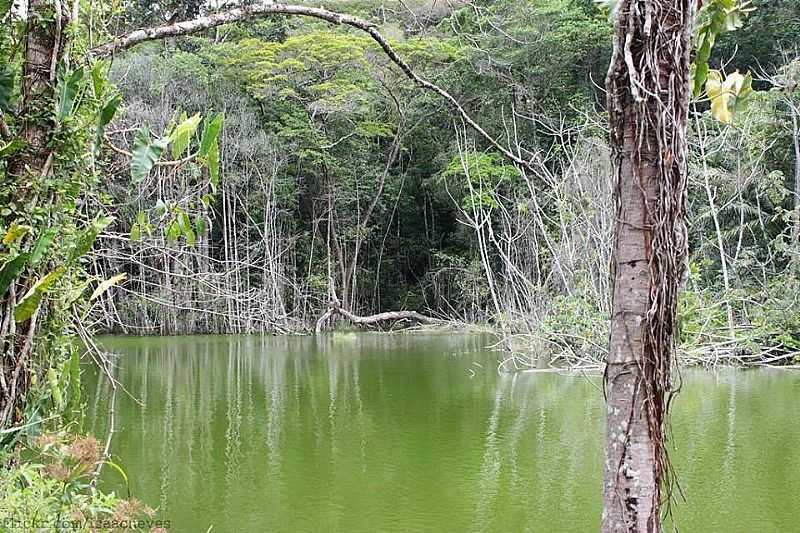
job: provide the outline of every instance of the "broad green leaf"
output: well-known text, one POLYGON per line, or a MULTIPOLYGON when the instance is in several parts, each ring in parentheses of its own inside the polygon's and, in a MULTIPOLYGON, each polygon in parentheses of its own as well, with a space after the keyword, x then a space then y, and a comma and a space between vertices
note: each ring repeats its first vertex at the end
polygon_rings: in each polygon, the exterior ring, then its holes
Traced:
POLYGON ((0 113, 10 109, 11 99, 13 93, 14 77, 14 73, 10 66, 5 66, 0 69, 0 113))
POLYGON ((55 369, 52 367, 47 370, 47 377, 49 386, 56 408, 60 410, 63 406, 63 397, 61 391, 60 384, 55 369))
POLYGON ((133 181, 137 183, 145 179, 156 162, 161 156, 169 141, 169 138, 151 141, 149 130, 146 126, 138 130, 135 136, 131 162, 131 173, 133 181))
POLYGON ((210 178, 211 190, 215 192, 219 183, 219 145, 217 141, 213 141, 208 153, 208 163, 210 178))
POLYGON ((107 62, 103 60, 97 60, 92 68, 91 73, 94 94, 96 98, 100 98, 106 85, 105 70, 107 66, 107 62))
POLYGON ((748 98, 752 93, 752 79, 751 74, 743 75, 737 71, 724 78, 719 71, 710 71, 706 85, 706 91, 711 102, 711 114, 723 123, 730 123, 736 110, 741 109, 746 103, 748 98))
POLYGON ((199 235, 203 235, 206 233, 207 227, 206 221, 204 216, 198 215, 195 220, 195 229, 199 235))
POLYGON ((196 241, 196 235, 195 233, 189 217, 186 212, 182 211, 178 214, 178 219, 181 230, 186 239, 189 245, 194 245, 196 241))
POLYGON ((189 145, 190 140, 198 128, 201 118, 200 114, 198 113, 184 120, 174 128, 170 136, 172 143, 172 155, 174 159, 178 159, 182 157, 189 145))
POLYGON ((139 223, 134 223, 131 228, 130 233, 130 239, 134 241, 138 241, 141 240, 141 227, 139 223))
POLYGON ((61 80, 59 93, 60 97, 59 114, 59 120, 62 121, 72 113, 75 100, 79 91, 84 75, 84 71, 83 67, 79 67, 71 73, 67 79, 61 80))
POLYGON ((67 267, 61 266, 38 280, 20 300, 14 309, 14 317, 17 322, 23 322, 29 319, 40 305, 43 296, 64 273, 67 267))
POLYGON ((54 239, 58 231, 58 228, 50 228, 41 235, 38 240, 31 255, 30 263, 34 265, 38 264, 41 259, 43 258, 54 239))
POLYGON ((177 220, 173 220, 168 226, 166 236, 169 243, 175 242, 181 234, 181 229, 180 225, 177 220))
POLYGON ((10 225, 3 238, 1 242, 5 245, 8 245, 18 240, 30 231, 31 227, 27 225, 21 224, 15 222, 10 225))
POLYGON ((29 254, 25 253, 17 256, 13 259, 5 263, 0 269, 0 296, 4 295, 5 293, 11 285, 17 278, 26 265, 30 256, 29 254))
POLYGON ((13 139, 1 147, 0 148, 0 157, 4 158, 10 156, 19 151, 24 147, 26 143, 21 139, 13 139))
POLYGON ((199 150, 199 155, 204 157, 208 155, 213 143, 217 141, 219 132, 222 124, 223 118, 222 113, 217 113, 206 117, 199 150))
POLYGON ((115 95, 101 108, 96 129, 95 143, 95 147, 99 147, 102 141, 106 126, 111 122, 118 108, 122 98, 118 95, 115 95))
POLYGON ((91 248, 100 232, 113 222, 114 218, 100 215, 93 220, 88 227, 78 234, 75 246, 70 255, 70 261, 74 261, 85 255, 91 248))
POLYGON ((100 283, 91 295, 89 300, 93 301, 99 297, 107 291, 113 286, 123 281, 127 278, 127 273, 120 273, 100 283))

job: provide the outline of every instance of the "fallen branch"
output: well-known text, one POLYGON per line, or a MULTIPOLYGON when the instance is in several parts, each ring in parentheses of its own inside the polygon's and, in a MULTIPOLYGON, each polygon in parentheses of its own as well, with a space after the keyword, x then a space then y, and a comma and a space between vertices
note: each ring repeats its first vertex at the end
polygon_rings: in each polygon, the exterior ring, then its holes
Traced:
POLYGON ((369 326, 378 324, 384 322, 396 322, 405 320, 420 324, 433 325, 441 325, 449 323, 448 321, 424 315, 415 311, 394 311, 386 312, 365 316, 358 316, 342 308, 336 303, 332 303, 326 311, 317 321, 315 330, 318 334, 322 332, 325 325, 329 320, 335 316, 341 316, 356 325, 363 326, 369 326))

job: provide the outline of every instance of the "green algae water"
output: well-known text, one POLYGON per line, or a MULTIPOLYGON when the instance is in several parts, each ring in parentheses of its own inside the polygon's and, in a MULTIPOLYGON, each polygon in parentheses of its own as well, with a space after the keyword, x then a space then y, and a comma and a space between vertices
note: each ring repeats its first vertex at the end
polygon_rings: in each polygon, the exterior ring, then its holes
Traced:
MULTIPOLYGON (((322 337, 223 336, 151 338, 105 337, 103 346, 119 354, 115 376, 138 401, 119 395, 112 452, 130 476, 130 492, 171 522, 170 532, 304 532, 590 532, 600 528, 604 400, 599 376, 544 374, 497 374, 499 354, 488 349, 490 338, 465 335, 334 334, 322 337)), ((675 522, 685 532, 800 532, 800 372, 727 370, 718 372, 686 371, 672 420, 673 455, 685 501, 675 509, 675 522)), ((88 431, 104 437, 108 419, 109 384, 89 369, 84 373, 88 431)), ((103 473, 103 487, 125 495, 127 490, 118 473, 109 467, 103 473)))

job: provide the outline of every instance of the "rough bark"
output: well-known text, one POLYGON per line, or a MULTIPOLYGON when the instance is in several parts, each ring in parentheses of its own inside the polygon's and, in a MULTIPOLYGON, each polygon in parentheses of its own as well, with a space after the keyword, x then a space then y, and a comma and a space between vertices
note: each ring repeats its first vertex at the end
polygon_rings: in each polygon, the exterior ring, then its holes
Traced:
POLYGON ((606 83, 607 87, 613 154, 616 215, 612 268, 613 294, 611 330, 605 380, 607 395, 603 532, 661 532, 661 506, 670 489, 670 470, 665 445, 664 426, 672 388, 670 371, 675 348, 677 297, 687 251, 685 222, 687 158, 686 131, 689 95, 691 33, 695 3, 689 0, 620 0, 615 15, 614 51, 606 83))

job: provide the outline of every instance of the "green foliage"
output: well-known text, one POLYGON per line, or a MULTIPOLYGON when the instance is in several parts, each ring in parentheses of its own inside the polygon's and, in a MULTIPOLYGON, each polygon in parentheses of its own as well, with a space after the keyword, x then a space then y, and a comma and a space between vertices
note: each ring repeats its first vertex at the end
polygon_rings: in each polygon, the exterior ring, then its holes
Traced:
POLYGON ((13 94, 14 80, 14 73, 10 66, 6 65, 0 68, 0 112, 6 112, 10 107, 11 99, 13 94))
POLYGON ((72 114, 76 98, 83 85, 84 77, 84 71, 83 67, 79 67, 59 80, 59 110, 58 117, 61 122, 72 114))
MULTIPOLYGON (((107 494, 97 491, 92 485, 92 473, 101 461, 99 444, 94 437, 59 432, 43 434, 29 441, 25 454, 29 460, 13 468, 0 467, 0 523, 11 530, 84 531, 108 532, 123 529, 147 530, 157 527, 168 527, 169 521, 157 519, 155 511, 132 498, 124 499, 113 494, 107 494)), ((118 465, 107 460, 105 465, 119 474, 127 484, 127 475, 118 465)))
POLYGON ((149 129, 145 126, 137 131, 134 140, 133 148, 130 166, 131 170, 131 176, 135 184, 147 178, 153 166, 160 158, 169 143, 169 138, 160 138, 152 141, 149 129))
POLYGON ((23 322, 29 319, 39 307, 43 296, 53 285, 57 281, 62 277, 66 269, 62 266, 37 280, 30 288, 20 299, 14 309, 14 317, 17 322, 23 322))

